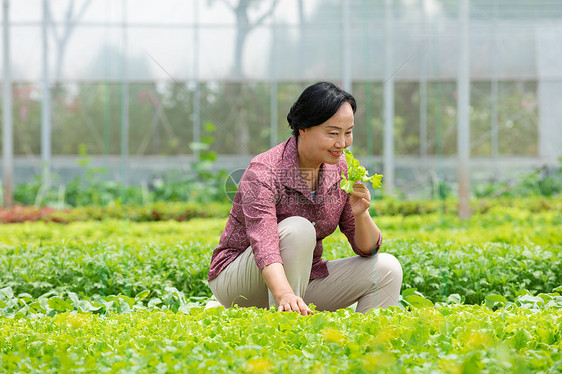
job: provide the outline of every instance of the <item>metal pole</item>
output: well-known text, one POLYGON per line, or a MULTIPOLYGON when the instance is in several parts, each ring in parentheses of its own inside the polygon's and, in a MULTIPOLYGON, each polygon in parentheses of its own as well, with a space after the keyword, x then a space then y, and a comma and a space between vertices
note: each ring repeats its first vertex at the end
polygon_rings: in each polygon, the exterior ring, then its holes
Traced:
POLYGON ((272 147, 278 144, 278 81, 274 78, 271 83, 270 90, 270 117, 271 123, 270 146, 272 147))
POLYGON ((350 27, 349 0, 342 0, 342 49, 343 53, 342 60, 342 79, 343 89, 349 93, 353 92, 352 91, 351 70, 351 52, 350 27))
POLYGON ((48 32, 49 12, 48 8, 49 4, 49 0, 43 0, 42 34, 42 94, 41 117, 41 147, 42 181, 43 185, 48 186, 50 185, 50 175, 52 151, 51 148, 51 130, 52 126, 51 121, 51 96, 49 79, 48 52, 48 32))
POLYGON ((278 139, 278 86, 276 70, 276 50, 275 46, 277 45, 276 32, 277 26, 275 20, 275 13, 272 16, 272 27, 271 25, 272 36, 273 44, 272 42, 273 54, 274 58, 270 62, 271 66, 270 67, 271 80, 270 87, 270 146, 273 147, 277 145, 278 139))
MULTIPOLYGON (((420 81, 420 156, 422 157, 422 161, 425 168, 427 159, 427 106, 427 75, 425 71, 422 74, 420 81)), ((425 70, 426 63, 425 61, 425 57, 424 55, 423 69, 425 70)))
POLYGON ((491 53, 493 66, 492 69, 491 94, 491 103, 492 107, 491 114, 491 152, 493 160, 494 170, 494 176, 499 177, 498 156, 498 122, 499 118, 498 109, 498 94, 499 90, 498 79, 498 56, 496 53, 496 48, 498 47, 497 36, 497 18, 498 4, 495 0, 493 26, 493 45, 491 53))
POLYGON ((386 18, 385 27, 385 49, 386 53, 385 68, 385 74, 386 80, 384 83, 384 158, 384 187, 386 194, 392 195, 394 188, 394 87, 393 64, 393 25, 392 0, 385 0, 385 7, 386 18))
MULTIPOLYGON (((363 33, 365 42, 364 46, 365 56, 365 64, 367 72, 367 77, 365 87, 365 106, 367 141, 367 154, 371 157, 374 153, 373 125, 372 114, 372 84, 370 80, 371 78, 371 55, 370 53, 371 49, 369 43, 371 33, 370 30, 370 24, 364 22, 364 29, 363 33)), ((370 0, 364 0, 362 2, 364 14, 368 14, 368 7, 367 2, 370 0)))
MULTIPOLYGON (((199 23, 199 0, 194 0, 194 37, 193 41, 194 45, 193 61, 194 71, 194 82, 193 107, 193 142, 197 144, 200 142, 201 125, 200 110, 200 93, 199 70, 199 23)), ((195 160, 199 159, 199 149, 196 145, 193 150, 195 160)))
MULTIPOLYGON (((103 122, 102 135, 103 139, 102 152, 104 159, 105 166, 109 168, 109 155, 111 151, 111 93, 112 89, 111 85, 108 81, 111 79, 110 74, 111 56, 106 48, 104 54, 107 54, 104 59, 104 73, 105 77, 103 85, 103 122)), ((105 40, 110 40, 109 33, 109 26, 107 18, 104 23, 104 36, 105 40)))
POLYGON ((468 0, 459 0, 459 5, 460 45, 458 71, 457 83, 458 129, 457 139, 458 159, 459 206, 458 214, 460 219, 466 219, 470 218, 470 181, 469 170, 470 148, 470 120, 469 116, 470 94, 469 67, 469 7, 468 0))
POLYGON ((103 126, 102 135, 103 139, 102 154, 105 156, 109 156, 111 148, 110 146, 111 144, 111 88, 110 84, 106 81, 103 85, 103 106, 104 110, 103 121, 103 126))
POLYGON ((127 0, 123 0, 122 5, 122 53, 121 62, 122 66, 121 77, 121 175, 123 184, 122 199, 123 203, 125 203, 126 197, 125 191, 128 184, 128 165, 129 143, 129 88, 127 62, 128 53, 127 34, 127 0))
POLYGON ((428 107, 427 100, 427 70, 428 62, 426 32, 427 34, 427 27, 424 7, 423 6, 423 0, 421 0, 422 33, 422 42, 424 46, 422 49, 422 61, 420 79, 420 155, 422 159, 422 163, 424 168, 426 167, 427 159, 427 111, 428 107))
POLYGON ((440 30, 442 27, 442 20, 438 20, 434 23, 432 41, 432 58, 434 69, 435 82, 433 84, 435 91, 435 97, 432 112, 434 117, 433 121, 435 129, 435 149, 434 153, 436 160, 434 175, 434 180, 432 181, 433 191, 433 196, 445 198, 445 195, 440 193, 439 188, 439 181, 442 177, 443 169, 443 100, 441 69, 439 54, 440 36, 440 30))
POLYGON ((365 90, 366 90, 365 94, 366 108, 366 123, 367 129, 366 127, 367 139, 367 154, 370 156, 374 155, 374 133, 373 129, 374 125, 374 122, 372 118, 372 84, 369 80, 365 85, 365 90))
POLYGON ((494 67, 493 76, 491 84, 491 103, 492 107, 491 114, 491 152, 493 160, 494 168, 494 174, 497 178, 499 172, 498 163, 498 121, 499 117, 498 104, 498 82, 496 69, 497 63, 494 58, 492 64, 493 63, 494 67))
POLYGON ((3 182, 4 186, 3 191, 3 203, 5 207, 9 207, 13 205, 13 172, 14 168, 13 163, 13 129, 11 69, 10 60, 10 40, 9 29, 10 25, 9 18, 9 0, 4 0, 3 3, 3 109, 2 113, 3 125, 3 137, 2 141, 3 149, 3 182))

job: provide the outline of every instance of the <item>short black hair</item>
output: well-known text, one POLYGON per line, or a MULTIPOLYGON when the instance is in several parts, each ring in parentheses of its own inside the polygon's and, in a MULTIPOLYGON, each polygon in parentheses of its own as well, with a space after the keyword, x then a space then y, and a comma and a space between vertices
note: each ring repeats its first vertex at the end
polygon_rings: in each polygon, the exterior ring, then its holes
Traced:
POLYGON ((322 124, 334 115, 343 103, 347 102, 351 105, 354 115, 356 111, 356 101, 352 95, 330 82, 319 82, 306 88, 292 106, 287 116, 287 120, 292 130, 292 134, 298 137, 299 133, 299 129, 305 129, 322 124))

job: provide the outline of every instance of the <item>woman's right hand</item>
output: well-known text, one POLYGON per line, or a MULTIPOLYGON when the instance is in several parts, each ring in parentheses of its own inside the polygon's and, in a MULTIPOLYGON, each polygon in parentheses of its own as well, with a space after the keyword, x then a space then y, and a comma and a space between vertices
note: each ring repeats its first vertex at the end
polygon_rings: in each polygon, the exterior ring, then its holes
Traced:
POLYGON ((306 304, 302 298, 297 296, 293 293, 285 293, 278 298, 277 303, 279 305, 278 310, 279 312, 284 311, 294 311, 299 313, 303 315, 310 315, 315 314, 306 304))
POLYGON ((282 263, 273 263, 264 267, 262 274, 267 286, 275 298, 278 307, 278 311, 294 311, 304 315, 314 314, 314 312, 309 308, 301 297, 296 296, 293 290, 287 280, 282 263))

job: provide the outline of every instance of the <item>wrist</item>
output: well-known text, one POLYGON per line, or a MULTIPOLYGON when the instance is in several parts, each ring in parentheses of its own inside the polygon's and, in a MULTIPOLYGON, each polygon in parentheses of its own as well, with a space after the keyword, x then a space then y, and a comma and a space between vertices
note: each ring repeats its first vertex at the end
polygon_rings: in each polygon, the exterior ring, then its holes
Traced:
POLYGON ((286 291, 277 295, 273 295, 278 304, 279 302, 279 301, 288 296, 293 296, 294 294, 294 292, 290 291, 286 291))
POLYGON ((371 219, 371 217, 369 213, 369 209, 365 209, 367 210, 358 213, 354 213, 355 220, 356 219, 367 218, 371 219))
POLYGON ((294 294, 292 289, 286 278, 283 267, 282 263, 272 263, 272 264, 265 266, 262 271, 262 275, 268 288, 277 302, 284 295, 290 294, 294 294))

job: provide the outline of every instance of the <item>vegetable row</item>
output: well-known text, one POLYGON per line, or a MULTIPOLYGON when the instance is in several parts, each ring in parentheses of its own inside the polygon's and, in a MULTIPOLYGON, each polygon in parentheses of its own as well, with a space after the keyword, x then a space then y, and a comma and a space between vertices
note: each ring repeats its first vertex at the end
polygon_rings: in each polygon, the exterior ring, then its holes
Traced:
POLYGON ((28 319, 0 319, 0 372, 39 372, 50 373, 76 371, 85 372, 250 372, 314 372, 337 373, 341 372, 434 373, 476 372, 481 373, 559 373, 562 369, 562 316, 557 309, 532 310, 518 307, 492 310, 484 306, 448 305, 434 308, 373 310, 363 316, 346 309, 335 312, 317 312, 313 317, 253 308, 214 309, 192 308, 184 314, 170 311, 142 311, 104 316, 88 313, 67 312, 51 317, 28 319))
MULTIPOLYGON (((196 241, 177 242, 173 244, 145 243, 129 244, 94 241, 90 242, 61 242, 57 244, 31 244, 0 248, 0 288, 10 287, 16 295, 23 293, 35 298, 49 292, 72 292, 82 295, 123 295, 132 297, 146 290, 163 292, 166 287, 175 287, 189 297, 203 297, 211 295, 206 280, 210 258, 214 245, 208 242, 196 241)), ((546 293, 562 284, 562 246, 517 245, 504 243, 462 244, 451 242, 436 243, 387 239, 383 251, 393 254, 399 259, 404 271, 403 288, 415 288, 433 302, 444 301, 450 294, 459 294, 466 304, 481 304, 489 294, 499 294, 508 298, 517 296, 526 290, 533 294, 546 293)), ((326 258, 333 259, 352 255, 345 238, 340 234, 325 245, 326 258)))

